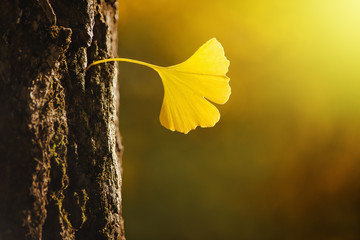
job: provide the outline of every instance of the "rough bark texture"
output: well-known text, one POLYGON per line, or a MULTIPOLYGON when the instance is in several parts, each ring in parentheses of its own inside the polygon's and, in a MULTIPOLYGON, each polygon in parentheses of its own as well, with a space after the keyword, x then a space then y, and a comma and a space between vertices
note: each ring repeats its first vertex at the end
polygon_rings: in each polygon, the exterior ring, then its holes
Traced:
POLYGON ((85 72, 86 66, 93 61, 113 56, 116 52, 116 0, 0 0, 0 239, 124 239, 123 222, 121 215, 121 148, 117 125, 117 74, 115 66, 110 63, 95 67, 85 72))

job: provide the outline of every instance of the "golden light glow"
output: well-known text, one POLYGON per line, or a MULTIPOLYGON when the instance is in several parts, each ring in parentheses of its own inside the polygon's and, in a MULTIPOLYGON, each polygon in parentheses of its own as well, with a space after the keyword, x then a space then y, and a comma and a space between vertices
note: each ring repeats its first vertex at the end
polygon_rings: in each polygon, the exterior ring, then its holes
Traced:
POLYGON ((144 79, 149 76, 147 72, 139 72, 140 77, 133 76, 132 69, 121 68, 122 104, 121 128, 127 147, 125 169, 132 169, 131 173, 124 171, 126 182, 124 195, 129 197, 124 202, 127 213, 128 238, 165 240, 170 239, 250 239, 357 239, 359 235, 360 163, 360 0, 354 0, 175 0, 169 1, 145 0, 123 0, 127 6, 126 22, 119 29, 119 55, 142 59, 167 65, 185 60, 188 53, 212 36, 217 36, 226 50, 226 55, 231 61, 231 99, 224 105, 218 107, 223 116, 215 128, 195 131, 186 137, 159 131, 157 120, 152 125, 153 132, 148 135, 150 118, 142 119, 159 109, 148 109, 146 113, 135 110, 144 105, 155 88, 152 105, 159 106, 162 98, 156 98, 162 91, 162 85, 157 86, 158 76, 154 75, 147 86, 144 79), (133 88, 126 92, 132 82, 141 83, 144 89, 133 88), (136 199, 153 199, 145 205, 136 199), (144 221, 152 209, 151 222, 144 221), (133 120, 137 115, 139 120, 134 124, 133 120), (155 187, 157 193, 149 193, 155 187))

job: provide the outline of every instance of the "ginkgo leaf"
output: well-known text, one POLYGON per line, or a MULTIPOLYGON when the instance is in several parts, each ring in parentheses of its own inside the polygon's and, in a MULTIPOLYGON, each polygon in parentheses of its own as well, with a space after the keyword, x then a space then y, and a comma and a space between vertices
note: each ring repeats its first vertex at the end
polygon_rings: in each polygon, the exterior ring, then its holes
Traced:
POLYGON ((131 59, 119 58, 106 59, 94 62, 88 68, 94 65, 105 62, 114 61, 123 61, 135 63, 147 66, 158 72, 162 80, 164 88, 164 97, 160 115, 160 121, 163 126, 173 131, 178 131, 186 134, 198 126, 203 127, 212 127, 220 120, 220 114, 217 108, 207 100, 220 104, 226 103, 229 98, 231 91, 229 84, 229 79, 226 75, 230 62, 225 58, 223 47, 214 37, 200 47, 189 59, 180 64, 168 67, 162 67, 131 59))
POLYGON ((220 120, 220 114, 216 107, 207 101, 206 99, 219 104, 224 104, 229 98, 231 91, 229 84, 229 78, 225 75, 228 70, 229 62, 224 55, 224 50, 220 43, 214 38, 207 42, 192 56, 183 63, 165 68, 161 68, 155 69, 161 77, 164 85, 164 97, 163 104, 160 115, 160 121, 163 126, 171 130, 186 133, 198 126, 203 127, 212 127, 220 120))

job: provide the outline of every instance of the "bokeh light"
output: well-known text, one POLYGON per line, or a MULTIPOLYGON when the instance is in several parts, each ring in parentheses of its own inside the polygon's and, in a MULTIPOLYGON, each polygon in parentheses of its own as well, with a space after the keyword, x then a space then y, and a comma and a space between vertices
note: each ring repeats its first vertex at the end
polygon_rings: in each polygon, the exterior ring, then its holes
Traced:
POLYGON ((120 128, 125 148, 123 159, 123 208, 127 238, 133 240, 190 240, 207 239, 211 240, 266 239, 360 239, 360 96, 360 0, 275 0, 271 1, 201 0, 197 1, 183 0, 119 0, 119 56, 131 58, 166 66, 179 63, 186 59, 208 39, 215 37, 224 45, 226 56, 231 62, 229 73, 232 94, 228 103, 219 107, 222 119, 214 128, 194 130, 187 135, 170 132, 161 126, 158 119, 163 95, 161 80, 153 70, 121 62, 119 80, 121 89, 120 128))

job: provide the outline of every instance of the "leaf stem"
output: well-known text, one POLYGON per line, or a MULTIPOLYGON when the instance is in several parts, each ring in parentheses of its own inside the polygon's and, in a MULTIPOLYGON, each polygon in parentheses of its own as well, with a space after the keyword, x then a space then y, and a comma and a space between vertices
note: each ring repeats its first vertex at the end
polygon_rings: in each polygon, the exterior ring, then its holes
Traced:
POLYGON ((86 69, 87 70, 91 67, 98 64, 109 62, 127 62, 141 65, 146 66, 155 70, 162 67, 155 65, 140 61, 126 58, 109 58, 107 59, 99 60, 94 62, 89 65, 88 66, 86 69))

